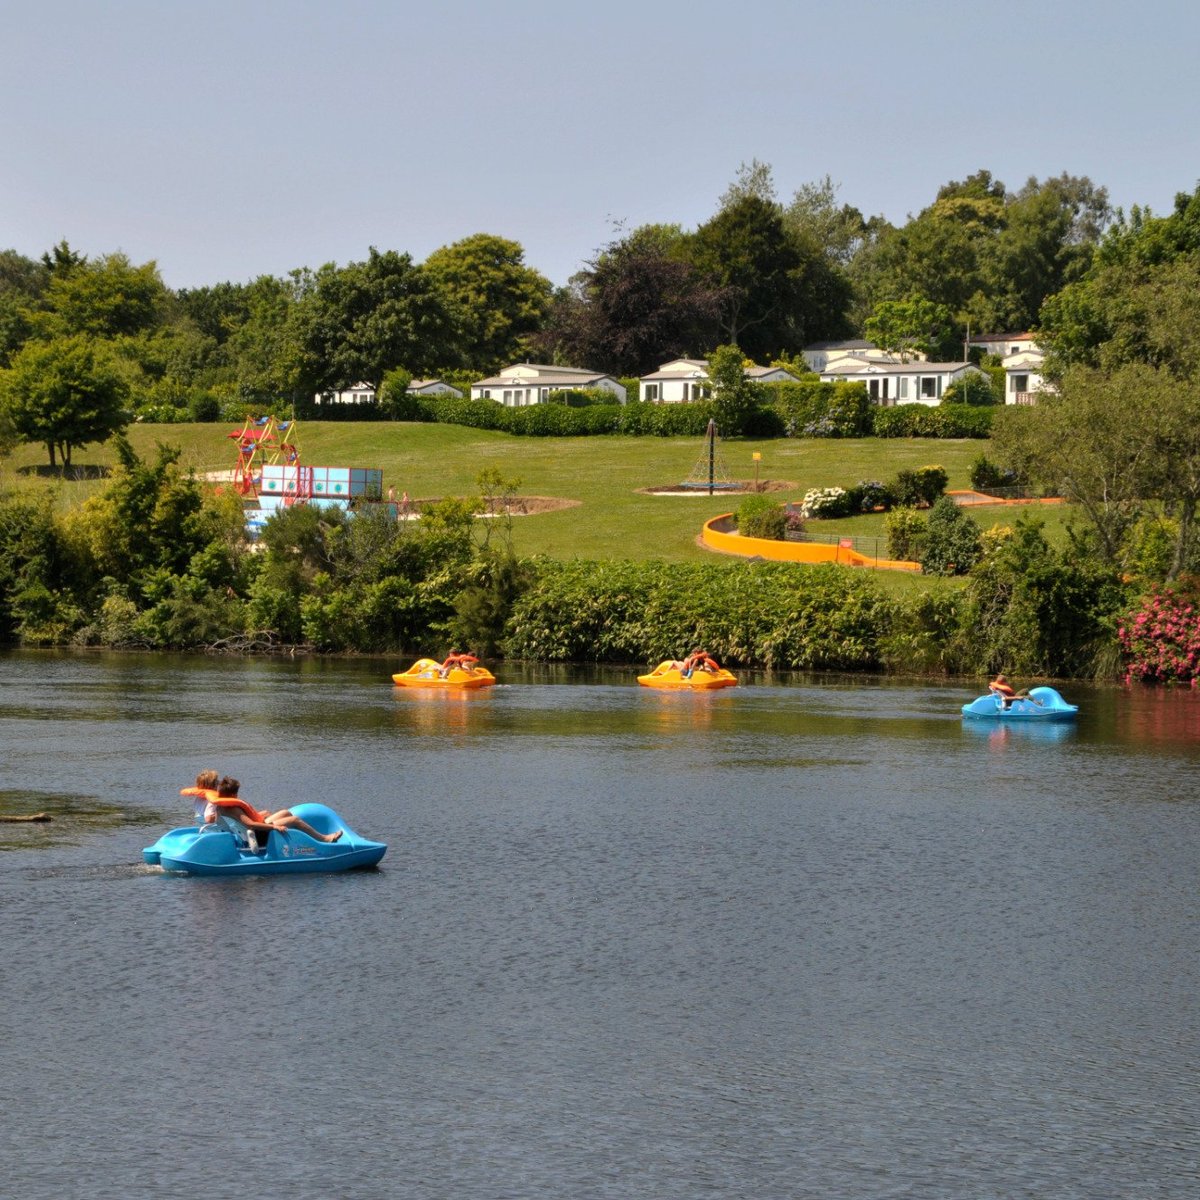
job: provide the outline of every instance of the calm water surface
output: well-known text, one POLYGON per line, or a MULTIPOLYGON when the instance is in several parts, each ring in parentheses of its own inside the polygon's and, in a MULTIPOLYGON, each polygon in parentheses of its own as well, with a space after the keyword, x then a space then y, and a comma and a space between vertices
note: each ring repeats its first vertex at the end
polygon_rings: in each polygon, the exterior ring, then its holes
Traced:
POLYGON ((383 662, 283 662, 16 653, 0 657, 0 812, 52 811, 53 825, 0 825, 1 1192, 16 1197, 437 1197, 1190 1198, 1200 1194, 1200 1139, 1197 1135, 1200 695, 1071 687, 1084 710, 1077 727, 1053 731, 964 727, 957 712, 973 688, 789 677, 708 696, 662 695, 634 686, 633 672, 499 671, 503 686, 461 698, 394 692, 383 662), (327 877, 225 881, 171 877, 141 865, 140 848, 188 817, 177 792, 207 765, 240 777, 246 797, 265 808, 317 798, 335 804, 358 831, 391 844, 379 871, 327 877))

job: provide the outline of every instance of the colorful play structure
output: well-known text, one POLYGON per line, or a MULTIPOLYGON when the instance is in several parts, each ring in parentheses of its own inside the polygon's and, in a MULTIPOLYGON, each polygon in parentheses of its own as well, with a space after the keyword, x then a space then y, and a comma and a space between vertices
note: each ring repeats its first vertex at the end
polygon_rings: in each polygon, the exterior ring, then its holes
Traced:
POLYGON ((273 416, 258 418, 247 418, 242 428, 226 435, 237 443, 237 460, 234 473, 234 488, 245 498, 256 498, 263 466, 276 464, 297 465, 300 460, 300 450, 295 438, 295 421, 280 422, 273 416))
POLYGON ((370 468, 311 466, 302 462, 295 421, 280 422, 273 417, 247 418, 242 428, 227 434, 237 444, 237 459, 232 484, 243 500, 247 535, 256 539, 266 523, 276 511, 299 504, 341 508, 347 512, 382 502, 382 470, 370 468))

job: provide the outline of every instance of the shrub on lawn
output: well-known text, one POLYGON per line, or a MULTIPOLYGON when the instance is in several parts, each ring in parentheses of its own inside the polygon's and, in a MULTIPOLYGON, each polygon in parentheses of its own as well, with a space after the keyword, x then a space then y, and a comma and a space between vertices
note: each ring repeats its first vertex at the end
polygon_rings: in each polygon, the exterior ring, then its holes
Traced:
POLYGON ((783 540, 787 529, 787 518, 782 506, 762 495, 752 495, 742 501, 736 513, 736 518, 739 532, 742 536, 775 540, 783 540))
POLYGON ((943 496, 932 508, 926 523, 923 554, 920 561, 924 572, 937 575, 966 575, 980 556, 981 549, 979 525, 948 497, 943 496))
POLYGON ((896 504, 906 506, 933 505, 944 493, 948 478, 947 472, 941 466, 926 466, 919 468, 899 471, 892 489, 896 504))
POLYGON ((1000 466, 990 461, 982 451, 971 463, 970 472, 970 480, 973 488, 986 492, 990 489, 1016 486, 1020 482, 1018 474, 1014 469, 1000 466))

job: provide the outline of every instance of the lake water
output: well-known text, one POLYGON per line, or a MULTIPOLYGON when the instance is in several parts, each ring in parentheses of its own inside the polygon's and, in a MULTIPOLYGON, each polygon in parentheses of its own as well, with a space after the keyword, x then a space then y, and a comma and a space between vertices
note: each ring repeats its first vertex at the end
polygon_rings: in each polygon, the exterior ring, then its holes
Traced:
POLYGON ((1193 1197, 1200 1193, 1200 1142, 1196 1117, 1200 976, 1200 695, 1078 686, 1063 689, 1083 707, 1077 726, 1054 730, 965 726, 957 713, 973 687, 846 679, 745 677, 746 686, 702 697, 638 689, 631 671, 497 670, 502 686, 459 698, 395 692, 384 661, 268 661, 21 653, 0 656, 0 812, 51 811, 52 825, 0 825, 1 1193, 25 1198, 110 1197, 784 1198, 1193 1197), (140 848, 189 818, 177 791, 207 766, 239 776, 245 796, 265 808, 321 798, 389 850, 380 870, 343 875, 228 881, 169 876, 141 865, 140 848))

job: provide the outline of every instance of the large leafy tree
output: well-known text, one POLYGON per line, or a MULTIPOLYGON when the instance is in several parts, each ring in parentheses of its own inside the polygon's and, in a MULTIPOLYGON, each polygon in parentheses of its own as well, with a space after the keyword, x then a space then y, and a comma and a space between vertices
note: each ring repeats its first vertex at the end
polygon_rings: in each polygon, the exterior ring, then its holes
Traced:
POLYGON ((299 269, 286 279, 263 275, 244 287, 236 300, 231 297, 227 304, 233 326, 225 349, 242 400, 266 407, 281 399, 295 402, 304 398, 303 376, 304 344, 299 311, 303 300, 313 287, 311 274, 299 269), (244 313, 239 322, 237 315, 238 308, 244 313))
POLYGON ((933 203, 902 226, 882 229, 876 237, 865 237, 852 266, 852 274, 866 309, 916 293, 949 308, 960 331, 968 325, 976 331, 1025 329, 1035 326, 1045 299, 1085 273, 1110 214, 1106 192, 1086 178, 1064 174, 1040 182, 1032 177, 1019 192, 1011 193, 985 169, 963 179, 944 184, 933 203))
POLYGON ((1124 568, 1138 551, 1130 538, 1140 516, 1156 512, 1171 519, 1173 547, 1168 578, 1200 565, 1196 517, 1200 494, 1200 377, 1179 378, 1165 368, 1130 362, 1110 373, 1087 367, 1072 368, 1063 378, 1059 396, 1045 396, 1037 406, 1003 410, 993 435, 999 456, 1020 468, 1026 476, 1056 489, 1079 505, 1089 526, 1091 543, 1105 562, 1124 568))
POLYGON ((1036 325, 1044 300, 1083 276, 1091 265, 1093 254, 1110 214, 1105 188, 1098 188, 1087 178, 1063 174, 1040 183, 1033 178, 1005 204, 1003 225, 983 258, 984 295, 975 301, 975 314, 982 327, 996 330, 1029 328, 1036 325))
POLYGON ((739 345, 746 354, 759 361, 797 351, 810 341, 844 332, 850 291, 847 279, 828 261, 821 248, 788 233, 779 204, 752 193, 733 200, 696 231, 689 243, 689 256, 698 269, 722 294, 718 335, 726 343, 739 345))
POLYGON ((1087 275, 1048 299, 1042 310, 1041 339, 1049 353, 1049 370, 1056 375, 1077 364, 1113 370, 1126 363, 1141 362, 1164 366, 1178 376, 1200 369, 1200 320, 1194 302, 1200 280, 1200 186, 1195 193, 1177 195, 1173 212, 1161 219, 1135 208, 1127 219, 1122 213, 1099 245, 1087 275))
POLYGON ((125 407, 129 386, 110 349, 103 343, 79 334, 45 341, 29 341, 14 358, 11 367, 0 375, 0 400, 20 440, 45 444, 52 468, 60 455, 64 466, 71 465, 72 449, 105 439, 126 427, 130 419, 125 407))
POLYGON ((107 339, 142 334, 162 322, 169 295, 153 261, 136 267, 124 254, 114 253, 92 261, 65 260, 52 271, 45 299, 45 311, 38 316, 38 325, 44 333, 53 336, 80 334, 107 339))
POLYGON ((0 251, 0 367, 6 366, 15 352, 32 333, 31 313, 39 306, 49 281, 49 270, 44 264, 27 258, 14 250, 0 251))
POLYGON ((182 575, 194 555, 202 551, 220 533, 217 509, 205 510, 203 491, 192 473, 179 468, 180 448, 159 444, 155 461, 142 461, 121 434, 115 438, 119 467, 105 493, 88 499, 74 524, 76 536, 86 544, 98 573, 123 583, 155 568, 182 575))
POLYGON ((644 375, 669 358, 703 353, 716 336, 722 291, 710 285, 684 256, 684 236, 677 226, 646 226, 608 245, 555 301, 545 331, 535 341, 543 350, 577 364, 607 370, 618 375, 644 375))
POLYGON ((338 268, 331 263, 318 270, 296 306, 296 322, 300 352, 300 381, 306 391, 317 392, 365 381, 378 388, 388 370, 400 366, 422 374, 457 365, 461 360, 461 331, 457 315, 429 273, 414 263, 409 255, 370 248, 367 260, 338 268))
POLYGON ((850 205, 837 203, 838 185, 827 175, 820 180, 804 184, 794 193, 792 201, 784 208, 784 223, 792 234, 819 247, 830 261, 841 268, 848 268, 861 248, 886 224, 881 217, 865 219, 860 210, 850 205))
POLYGON ((539 330, 550 307, 553 289, 549 280, 524 263, 524 251, 517 242, 481 232, 434 251, 425 261, 425 268, 452 308, 457 309, 462 325, 463 366, 488 374, 518 357, 532 334, 539 330))
POLYGON ((882 302, 864 325, 866 336, 882 349, 900 356, 902 363, 916 350, 936 358, 944 357, 953 338, 951 314, 945 305, 937 304, 921 296, 911 296, 904 300, 882 302))
POLYGON ((857 266, 856 276, 868 306, 873 309, 880 303, 918 294, 948 308, 958 320, 966 321, 972 299, 984 292, 984 264, 988 246, 1003 224, 1004 187, 986 171, 980 171, 963 181, 952 181, 941 188, 933 204, 903 226, 888 229, 857 266))

